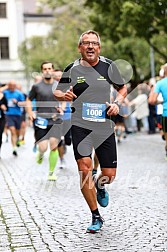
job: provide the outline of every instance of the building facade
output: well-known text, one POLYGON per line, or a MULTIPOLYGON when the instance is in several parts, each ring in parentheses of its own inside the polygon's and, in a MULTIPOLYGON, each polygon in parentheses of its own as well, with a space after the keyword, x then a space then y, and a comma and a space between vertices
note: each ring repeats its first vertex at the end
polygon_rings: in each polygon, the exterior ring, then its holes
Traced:
POLYGON ((18 47, 25 39, 35 35, 44 36, 50 31, 51 27, 51 22, 53 19, 53 15, 51 10, 47 9, 42 12, 44 13, 38 13, 39 3, 37 0, 0 0, 0 83, 7 83, 9 80, 14 79, 21 83, 26 87, 27 83, 24 66, 19 59, 18 52, 18 47))

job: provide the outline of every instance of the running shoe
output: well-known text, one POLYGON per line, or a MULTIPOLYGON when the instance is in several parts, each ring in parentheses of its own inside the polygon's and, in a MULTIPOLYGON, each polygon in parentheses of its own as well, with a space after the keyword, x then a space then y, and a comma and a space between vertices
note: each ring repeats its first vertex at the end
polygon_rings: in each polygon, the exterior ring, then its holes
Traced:
POLYGON ((162 137, 162 141, 163 139, 165 142, 165 137, 163 133, 162 137))
POLYGON ((49 174, 48 176, 48 180, 51 181, 56 181, 57 180, 57 176, 56 175, 52 173, 53 174, 49 174))
POLYGON ((25 144, 25 140, 21 140, 19 141, 20 145, 24 145, 25 144))
POLYGON ((97 173, 97 169, 93 169, 92 172, 92 177, 94 177, 97 173))
POLYGON ((109 201, 109 195, 104 186, 104 188, 99 188, 97 184, 99 182, 97 181, 95 185, 96 185, 97 193, 97 200, 100 206, 105 207, 108 205, 109 201))
POLYGON ((87 228, 87 232, 90 233, 94 233, 98 232, 101 228, 103 224, 104 221, 101 216, 97 215, 92 215, 92 224, 87 228))
POLYGON ((17 140, 16 145, 18 147, 20 147, 20 142, 21 141, 17 140))
POLYGON ((60 167, 58 168, 62 169, 66 167, 64 158, 63 158, 61 159, 60 160, 60 167))
POLYGON ((12 154, 15 156, 19 156, 18 155, 16 151, 15 149, 12 154))
POLYGON ((39 151, 37 152, 36 161, 39 165, 40 164, 43 162, 43 155, 41 155, 39 151))
POLYGON ((97 179, 97 177, 96 179, 97 173, 97 169, 93 169, 92 172, 92 178, 95 183, 97 179))
POLYGON ((34 143, 33 152, 36 153, 37 149, 37 145, 35 144, 34 143))

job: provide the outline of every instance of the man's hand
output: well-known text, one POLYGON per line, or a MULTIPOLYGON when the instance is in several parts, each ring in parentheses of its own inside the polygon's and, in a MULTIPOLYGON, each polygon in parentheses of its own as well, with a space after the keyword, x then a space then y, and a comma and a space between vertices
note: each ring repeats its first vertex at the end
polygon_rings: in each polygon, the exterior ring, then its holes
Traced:
POLYGON ((67 101, 73 101, 74 98, 78 98, 77 97, 73 92, 73 88, 71 85, 69 90, 67 90, 67 91, 64 95, 64 100, 67 101))
POLYGON ((3 104, 1 105, 0 106, 1 110, 6 111, 7 109, 7 107, 3 104))
POLYGON ((32 122, 35 118, 36 120, 36 114, 32 111, 28 113, 29 118, 32 122))
POLYGON ((64 110, 60 107, 55 107, 57 111, 60 115, 63 115, 64 114, 64 110))
POLYGON ((117 104, 113 103, 113 105, 111 102, 111 104, 107 102, 106 103, 107 107, 109 107, 108 112, 107 110, 107 115, 110 116, 114 116, 118 114, 119 112, 119 106, 117 104))

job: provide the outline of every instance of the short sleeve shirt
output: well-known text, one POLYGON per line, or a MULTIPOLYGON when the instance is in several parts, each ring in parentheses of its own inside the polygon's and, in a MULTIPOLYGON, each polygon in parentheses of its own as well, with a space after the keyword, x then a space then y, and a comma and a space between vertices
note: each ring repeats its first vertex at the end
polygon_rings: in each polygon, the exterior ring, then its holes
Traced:
POLYGON ((164 78, 157 82, 155 87, 154 92, 159 93, 161 93, 163 98, 163 114, 161 114, 165 117, 167 117, 167 77, 165 78, 164 78))

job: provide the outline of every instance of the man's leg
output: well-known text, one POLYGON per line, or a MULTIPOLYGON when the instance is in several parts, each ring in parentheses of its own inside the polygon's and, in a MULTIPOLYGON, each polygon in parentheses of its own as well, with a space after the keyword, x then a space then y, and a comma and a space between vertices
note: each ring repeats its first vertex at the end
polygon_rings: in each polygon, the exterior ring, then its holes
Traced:
POLYGON ((164 134, 164 138, 166 143, 165 144, 165 153, 166 151, 165 155, 165 159, 167 160, 167 117, 163 117, 162 115, 162 126, 164 134))
POLYGON ((14 126, 10 126, 12 127, 9 127, 9 129, 11 133, 11 141, 13 149, 13 155, 16 156, 17 156, 16 146, 17 138, 17 132, 15 127, 14 126))
POLYGON ((77 159, 78 168, 79 168, 81 188, 82 193, 90 209, 92 214, 92 224, 87 228, 87 232, 94 233, 98 231, 99 231, 103 224, 103 220, 100 215, 97 205, 96 192, 94 182, 92 178, 92 161, 90 157, 84 157, 78 160, 77 159))
POLYGON ((58 145, 58 150, 60 162, 60 167, 58 168, 63 169, 65 166, 64 158, 65 150, 65 145, 64 140, 61 140, 59 144, 58 145))
POLYGON ((97 173, 97 169, 99 165, 99 163, 96 153, 94 153, 93 162, 94 167, 93 165, 92 176, 94 177, 97 173))
POLYGON ((5 118, 1 118, 0 121, 0 159, 1 157, 1 151, 2 141, 2 137, 5 125, 5 118))
POLYGON ((49 162, 49 171, 48 180, 52 180, 53 181, 57 179, 56 174, 55 176, 54 172, 58 159, 59 155, 57 147, 58 143, 59 142, 55 139, 57 138, 50 138, 50 147, 49 162))
POLYGON ((78 160, 77 161, 78 167, 80 175, 81 190, 86 201, 89 206, 90 209, 93 210, 97 209, 96 193, 94 184, 91 173, 92 169, 92 161, 90 157, 84 157, 78 160))
POLYGON ((101 185, 109 184, 112 183, 116 176, 116 168, 104 168, 100 169, 102 170, 100 175, 98 176, 98 180, 101 185))
POLYGON ((48 140, 42 140, 44 141, 39 141, 38 144, 38 150, 36 158, 37 163, 40 164, 43 162, 43 158, 44 154, 47 150, 48 146, 48 140))
POLYGON ((80 184, 82 193, 91 211, 92 215, 92 224, 87 228, 87 232, 91 232, 94 233, 100 230, 101 226, 102 228, 103 221, 99 213, 97 205, 96 193, 95 186, 94 182, 92 178, 92 161, 91 157, 92 149, 92 141, 90 136, 89 138, 89 133, 90 135, 91 131, 86 129, 80 128, 82 127, 73 126, 72 129, 72 138, 74 154, 76 160, 78 165, 78 169, 80 174, 80 184))
POLYGON ((109 201, 109 195, 105 188, 105 184, 109 184, 112 183, 116 175, 116 168, 101 168, 102 171, 98 178, 96 178, 95 185, 96 183, 97 195, 97 200, 99 204, 103 207, 106 207, 108 205, 109 201))
POLYGON ((96 179, 95 183, 97 191, 97 200, 99 204, 103 207, 105 207, 108 205, 109 201, 109 195, 105 188, 105 184, 107 184, 111 183, 114 179, 116 175, 117 159, 117 152, 116 147, 115 134, 111 134, 100 146, 95 149, 95 151, 99 161, 101 169, 101 173, 96 179))
POLYGON ((165 132, 164 135, 166 143, 165 147, 166 155, 165 159, 167 160, 167 132, 165 132))

